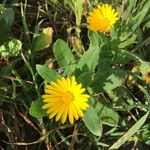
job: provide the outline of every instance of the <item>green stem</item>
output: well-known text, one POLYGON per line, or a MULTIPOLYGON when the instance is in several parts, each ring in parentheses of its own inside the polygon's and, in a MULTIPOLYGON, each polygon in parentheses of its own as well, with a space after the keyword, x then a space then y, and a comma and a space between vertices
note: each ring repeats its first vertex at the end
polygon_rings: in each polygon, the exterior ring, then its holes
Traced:
MULTIPOLYGON (((31 42, 30 39, 29 30, 26 20, 25 14, 25 10, 23 10, 26 9, 26 4, 25 2, 24 9, 23 8, 23 4, 21 2, 21 14, 23 25, 24 30, 27 40, 30 46, 31 42)), ((26 2, 27 2, 27 1, 26 0, 26 2)))
POLYGON ((30 72, 32 76, 33 81, 37 94, 39 98, 40 95, 38 89, 38 85, 36 81, 36 80, 33 69, 32 68, 30 64, 26 59, 23 54, 22 52, 21 55, 24 61, 30 72))

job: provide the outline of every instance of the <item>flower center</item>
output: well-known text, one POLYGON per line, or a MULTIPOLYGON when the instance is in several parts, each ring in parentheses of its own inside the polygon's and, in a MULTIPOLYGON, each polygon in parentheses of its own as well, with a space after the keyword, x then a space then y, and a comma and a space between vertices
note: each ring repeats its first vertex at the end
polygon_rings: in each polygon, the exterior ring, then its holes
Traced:
POLYGON ((71 92, 67 91, 68 92, 64 93, 63 97, 62 95, 62 100, 66 103, 68 104, 72 101, 74 100, 74 96, 71 92))

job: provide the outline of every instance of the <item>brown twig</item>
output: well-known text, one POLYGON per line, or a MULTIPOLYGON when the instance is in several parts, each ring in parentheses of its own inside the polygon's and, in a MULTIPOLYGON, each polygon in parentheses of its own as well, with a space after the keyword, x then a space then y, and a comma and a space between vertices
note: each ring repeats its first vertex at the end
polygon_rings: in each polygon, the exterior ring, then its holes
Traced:
POLYGON ((42 123, 41 126, 42 131, 42 135, 45 136, 44 139, 45 145, 46 143, 47 150, 53 150, 51 143, 51 142, 48 135, 50 134, 47 134, 47 131, 44 123, 42 123))
POLYGON ((74 127, 74 129, 71 142, 68 150, 74 150, 74 145, 76 141, 77 137, 78 130, 77 127, 77 123, 74 127))
POLYGON ((27 124, 33 128, 39 133, 40 133, 39 129, 28 119, 25 115, 18 111, 19 114, 27 124))
POLYGON ((62 143, 69 138, 73 136, 71 135, 67 136, 66 138, 62 138, 64 139, 62 140, 58 143, 56 144, 58 145, 54 145, 53 148, 54 148, 62 143))
POLYGON ((137 120, 135 116, 129 111, 129 113, 135 122, 137 122, 137 120))
MULTIPOLYGON (((0 126, 2 129, 6 134, 8 138, 10 143, 8 144, 10 144, 12 149, 16 148, 15 147, 13 143, 13 141, 12 130, 6 125, 3 115, 3 113, 0 109, 0 126)), ((2 140, 1 139, 1 141, 2 141, 2 140)))

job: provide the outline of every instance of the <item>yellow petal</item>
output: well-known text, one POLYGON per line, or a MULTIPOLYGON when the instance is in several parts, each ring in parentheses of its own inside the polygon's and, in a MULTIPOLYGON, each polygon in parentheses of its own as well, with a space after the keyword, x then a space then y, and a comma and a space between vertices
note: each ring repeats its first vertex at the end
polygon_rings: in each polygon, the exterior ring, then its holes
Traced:
POLYGON ((58 113, 58 110, 51 112, 49 116, 50 120, 51 119, 58 113))
POLYGON ((74 103, 74 104, 76 111, 80 117, 83 117, 83 113, 81 109, 80 109, 76 103, 74 103))
POLYGON ((62 106, 55 119, 57 121, 60 119, 64 111, 65 105, 62 105, 62 106))
POLYGON ((50 105, 48 102, 46 105, 45 103, 42 107, 42 109, 47 109, 51 106, 50 105))
POLYGON ((71 107, 73 115, 76 120, 78 120, 79 116, 77 112, 73 103, 72 103, 70 107, 71 107))
POLYGON ((64 111, 62 117, 62 123, 64 123, 66 121, 68 112, 68 108, 69 107, 65 106, 64 111))
POLYGON ((71 124, 75 123, 74 122, 73 113, 71 107, 69 107, 68 117, 71 124))
POLYGON ((47 113, 51 113, 50 112, 58 110, 59 111, 61 109, 62 103, 55 103, 55 104, 51 106, 49 110, 48 109, 47 113))
POLYGON ((88 106, 87 102, 90 95, 84 94, 85 90, 85 88, 82 88, 82 84, 80 82, 79 85, 76 81, 74 76, 71 77, 67 77, 67 78, 62 77, 55 82, 51 82, 51 85, 46 85, 45 88, 45 94, 42 96, 43 100, 44 103, 42 107, 43 109, 47 109, 47 111, 46 111, 49 116, 50 119, 54 117, 56 121, 61 120, 62 123, 64 123, 67 121, 67 117, 71 124, 73 124, 75 120, 76 120, 83 116, 83 111, 81 110, 86 110, 88 106))
POLYGON ((105 4, 101 4, 103 5, 98 5, 96 9, 95 7, 92 12, 89 12, 89 14, 87 18, 88 28, 91 30, 95 31, 106 32, 110 30, 119 18, 118 12, 115 12, 115 8, 114 10, 111 5, 105 4))

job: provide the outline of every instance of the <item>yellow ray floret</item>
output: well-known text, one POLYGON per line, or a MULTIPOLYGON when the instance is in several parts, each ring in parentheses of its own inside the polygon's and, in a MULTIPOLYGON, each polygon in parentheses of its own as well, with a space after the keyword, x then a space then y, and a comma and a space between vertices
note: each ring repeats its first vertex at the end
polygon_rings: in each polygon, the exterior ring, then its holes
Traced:
POLYGON ((96 9, 95 7, 92 12, 90 12, 87 18, 87 20, 88 26, 87 26, 90 30, 104 32, 108 32, 113 26, 119 18, 118 12, 115 11, 115 9, 113 9, 111 5, 105 4, 100 4, 102 5, 98 5, 96 9))
POLYGON ((51 84, 45 86, 45 94, 42 96, 44 104, 42 108, 45 109, 46 109, 50 119, 55 117, 55 119, 56 121, 61 120, 62 123, 65 123, 68 119, 71 124, 75 123, 74 122, 74 121, 79 119, 79 117, 83 117, 83 111, 87 109, 89 105, 88 106, 87 100, 88 102, 89 95, 85 94, 85 89, 81 87, 83 86, 81 84, 77 84, 77 83, 74 76, 65 78, 63 77, 59 79, 55 82, 51 82, 51 84))

